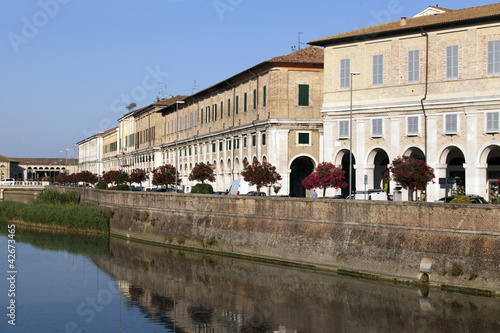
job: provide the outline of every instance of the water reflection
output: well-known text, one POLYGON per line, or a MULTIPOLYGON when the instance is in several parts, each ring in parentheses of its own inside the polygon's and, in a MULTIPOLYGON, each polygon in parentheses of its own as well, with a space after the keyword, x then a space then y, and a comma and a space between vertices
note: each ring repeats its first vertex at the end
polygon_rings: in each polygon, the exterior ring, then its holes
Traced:
MULTIPOLYGON (((257 263, 225 257, 200 254, 144 245, 112 238, 37 232, 18 228, 16 233, 19 273, 19 302, 24 305, 19 308, 19 331, 28 332, 258 332, 264 333, 339 332, 500 332, 499 312, 500 303, 497 299, 476 297, 440 292, 436 290, 410 288, 340 277, 335 275, 257 263)), ((0 222, 0 248, 6 247, 5 224, 0 222)), ((6 321, 1 321, 0 331, 6 331, 6 321)), ((5 281, 0 281, 0 290, 6 290, 5 281)))
POLYGON ((91 256, 96 265, 119 281, 119 289, 127 298, 128 306, 139 307, 147 318, 171 331, 178 332, 389 332, 417 332, 421 331, 446 332, 491 332, 500 330, 500 325, 497 315, 500 310, 500 303, 495 299, 482 298, 374 283, 314 272, 255 263, 235 259, 183 252, 111 239, 109 251, 105 257, 91 256))

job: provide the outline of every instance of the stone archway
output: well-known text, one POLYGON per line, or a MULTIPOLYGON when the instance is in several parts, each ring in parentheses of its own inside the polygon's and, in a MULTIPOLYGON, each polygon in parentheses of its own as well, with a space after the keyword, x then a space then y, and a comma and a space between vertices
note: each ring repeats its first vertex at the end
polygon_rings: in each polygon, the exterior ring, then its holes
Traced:
POLYGON ((463 153, 459 148, 454 146, 451 146, 446 149, 446 153, 447 152, 445 161, 446 167, 446 178, 454 178, 456 182, 456 188, 460 191, 466 193, 466 174, 464 166, 465 162, 465 157, 463 153))
POLYGON ((300 156, 293 160, 290 167, 291 171, 290 178, 290 191, 289 195, 292 197, 306 197, 306 190, 302 184, 302 180, 312 173, 314 169, 314 161, 310 157, 304 156, 300 156))
MULTIPOLYGON (((349 150, 346 149, 341 152, 342 156, 340 160, 340 163, 344 171, 346 183, 349 184, 349 180, 351 179, 352 183, 351 190, 356 193, 356 168, 355 170, 356 160, 353 153, 352 158, 352 168, 348 167, 350 166, 350 159, 349 150), (350 174, 352 174, 352 177, 350 177, 350 174)), ((349 192, 349 186, 346 187, 341 189, 341 194, 346 197, 350 195, 349 192)))

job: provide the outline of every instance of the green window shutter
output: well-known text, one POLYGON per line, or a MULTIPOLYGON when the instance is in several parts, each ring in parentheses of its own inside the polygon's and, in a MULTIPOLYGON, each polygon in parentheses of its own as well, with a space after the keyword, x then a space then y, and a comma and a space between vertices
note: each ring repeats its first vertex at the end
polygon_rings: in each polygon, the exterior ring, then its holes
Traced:
POLYGON ((244 93, 244 112, 247 112, 247 93, 244 93))
POLYGON ((309 106, 309 85, 301 84, 299 86, 299 98, 298 105, 301 106, 309 106))
POLYGON ((255 88, 253 91, 253 109, 255 110, 257 107, 257 91, 255 88))
POLYGON ((266 107, 266 99, 267 97, 266 86, 263 86, 263 107, 266 107))
POLYGON ((231 108, 231 101, 232 100, 228 99, 227 107, 228 111, 228 117, 232 116, 231 115, 231 110, 230 112, 231 108))
POLYGON ((266 144, 266 133, 262 133, 262 146, 265 146, 266 144))
POLYGON ((239 110, 239 96, 236 96, 235 105, 235 114, 238 114, 239 110))
POLYGON ((309 144, 309 133, 299 133, 298 136, 298 143, 301 144, 309 144))
POLYGON ((219 151, 223 151, 223 143, 221 140, 219 143, 219 151))

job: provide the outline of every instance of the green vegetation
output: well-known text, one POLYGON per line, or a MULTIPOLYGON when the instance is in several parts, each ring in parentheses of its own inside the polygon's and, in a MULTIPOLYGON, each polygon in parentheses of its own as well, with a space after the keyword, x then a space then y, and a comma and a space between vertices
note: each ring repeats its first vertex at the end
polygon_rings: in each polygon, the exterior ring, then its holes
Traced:
POLYGON ((478 277, 478 273, 473 270, 470 271, 469 280, 472 280, 478 277))
POLYGON ((71 204, 75 205, 79 204, 79 194, 73 190, 65 192, 60 192, 56 189, 49 189, 45 190, 37 196, 33 203, 36 204, 62 205, 71 205, 71 204))
POLYGON ((116 186, 115 189, 115 190, 120 191, 127 191, 129 190, 129 186, 126 184, 120 184, 116 186))
POLYGON ((200 183, 192 187, 191 192, 191 193, 206 194, 212 194, 214 193, 212 185, 208 184, 200 183))
POLYGON ((455 262, 456 263, 453 263, 452 269, 451 271, 452 275, 456 277, 460 276, 464 274, 463 270, 462 265, 459 264, 455 262))
POLYGON ((96 184, 95 189, 104 190, 108 189, 107 188, 107 184, 103 182, 100 182, 96 184))
POLYGON ((0 202, 0 218, 9 221, 20 221, 30 223, 36 223, 70 229, 92 230, 107 233, 109 232, 109 220, 112 215, 111 212, 106 213, 97 208, 82 206, 79 205, 79 194, 75 191, 60 192, 56 189, 48 189, 39 194, 33 202, 29 204, 7 201, 0 202))
POLYGON ((470 199, 468 197, 464 196, 458 196, 449 202, 454 203, 471 203, 470 199))

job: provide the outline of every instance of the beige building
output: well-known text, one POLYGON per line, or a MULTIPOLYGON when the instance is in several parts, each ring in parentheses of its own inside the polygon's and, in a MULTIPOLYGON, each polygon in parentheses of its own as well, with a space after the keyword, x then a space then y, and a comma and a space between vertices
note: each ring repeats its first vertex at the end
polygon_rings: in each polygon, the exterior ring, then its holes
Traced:
POLYGON ((102 142, 103 146, 102 151, 102 171, 104 172, 114 170, 119 170, 118 149, 118 144, 119 132, 118 127, 116 127, 102 133, 102 142))
MULTIPOLYGON (((393 159, 402 155, 411 155, 425 160, 435 171, 436 178, 454 178, 467 194, 478 194, 488 199, 488 184, 500 177, 499 111, 500 105, 500 4, 455 10, 431 7, 413 17, 315 40, 309 44, 325 47, 324 99, 321 110, 324 117, 324 142, 323 159, 342 166, 349 172, 349 146, 352 137, 353 169, 353 189, 363 190, 366 176, 368 190, 384 187, 382 176, 393 159), (352 134, 350 132, 351 90, 352 94, 352 134)), ((437 180, 427 188, 427 200, 432 201, 444 196, 445 192, 437 180)))
POLYGON ((167 163, 178 166, 183 185, 195 185, 187 179, 193 167, 199 162, 211 163, 215 167, 216 181, 213 185, 215 191, 227 191, 233 180, 240 179, 244 160, 251 161, 255 158, 261 161, 266 161, 275 166, 282 177, 280 194, 290 194, 294 196, 305 196, 305 191, 300 181, 310 173, 322 158, 322 119, 319 111, 323 98, 323 49, 312 46, 287 55, 270 59, 161 109, 161 113, 164 117, 162 138, 158 153, 162 164, 167 163))
POLYGON ((78 160, 69 158, 11 158, 0 155, 0 180, 11 178, 20 181, 24 181, 28 180, 39 181, 46 180, 50 177, 54 177, 60 174, 68 175, 77 172, 78 168, 78 160))

